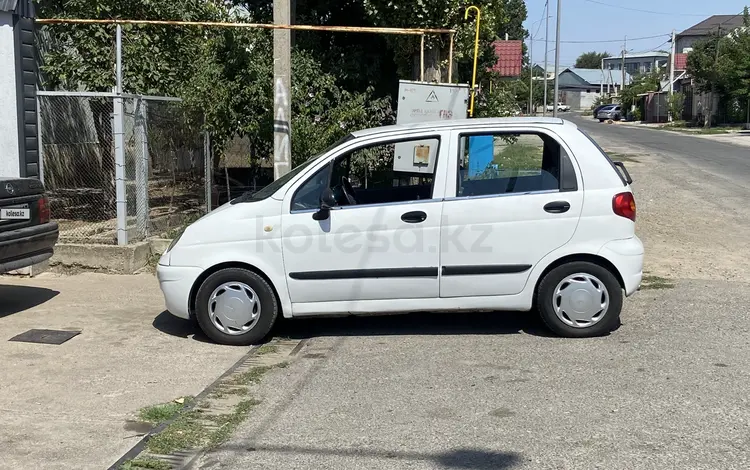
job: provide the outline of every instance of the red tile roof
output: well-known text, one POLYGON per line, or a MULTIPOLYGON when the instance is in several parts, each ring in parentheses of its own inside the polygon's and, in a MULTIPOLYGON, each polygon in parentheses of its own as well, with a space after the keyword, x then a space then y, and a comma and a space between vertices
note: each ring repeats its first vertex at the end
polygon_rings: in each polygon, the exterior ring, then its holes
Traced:
POLYGON ((522 41, 518 40, 512 40, 504 41, 500 40, 494 42, 493 45, 497 58, 497 62, 489 70, 497 73, 501 76, 508 77, 515 77, 520 76, 522 65, 522 41))

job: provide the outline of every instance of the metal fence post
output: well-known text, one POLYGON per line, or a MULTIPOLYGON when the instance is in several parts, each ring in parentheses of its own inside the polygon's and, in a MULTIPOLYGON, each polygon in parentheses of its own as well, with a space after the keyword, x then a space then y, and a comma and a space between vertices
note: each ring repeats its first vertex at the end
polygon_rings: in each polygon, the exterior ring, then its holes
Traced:
POLYGON ((115 167, 116 201, 117 223, 117 239, 118 245, 128 245, 127 218, 127 204, 125 180, 124 127, 124 114, 122 92, 122 33, 121 24, 116 26, 116 80, 117 84, 116 89, 117 95, 114 99, 113 108, 113 115, 114 119, 113 128, 115 167))
POLYGON ((204 181, 205 191, 206 213, 210 212, 212 207, 212 179, 213 161, 210 143, 210 136, 208 131, 204 131, 204 181))
POLYGON ((37 119, 37 138, 38 154, 39 174, 40 180, 44 185, 44 151, 43 147, 42 124, 42 116, 41 101, 39 95, 36 95, 37 119))
POLYGON ((136 123, 137 141, 140 146, 140 153, 135 160, 136 200, 137 232, 140 238, 145 238, 149 236, 149 211, 148 188, 148 169, 149 153, 147 123, 147 101, 139 97, 136 102, 136 113, 135 111, 136 123))

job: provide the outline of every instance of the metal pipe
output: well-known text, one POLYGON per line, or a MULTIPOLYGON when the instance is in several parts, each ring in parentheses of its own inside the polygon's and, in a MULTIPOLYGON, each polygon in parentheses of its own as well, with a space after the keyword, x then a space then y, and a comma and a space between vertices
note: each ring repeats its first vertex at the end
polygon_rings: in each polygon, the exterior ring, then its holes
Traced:
POLYGON ((121 94, 123 90, 122 85, 122 29, 120 24, 116 24, 116 67, 115 71, 116 79, 116 93, 121 94))
POLYGON ((424 82, 424 54, 425 38, 424 33, 421 37, 420 48, 420 81, 424 82))
POLYGON ((187 26, 222 27, 299 30, 362 33, 375 33, 405 35, 442 34, 451 34, 457 31, 453 29, 413 28, 360 27, 346 26, 330 26, 286 24, 244 23, 220 22, 206 22, 159 20, 99 19, 51 18, 36 19, 34 23, 43 24, 108 24, 157 25, 187 26))
POLYGON ((448 83, 452 83, 453 62, 453 58, 454 40, 455 33, 450 33, 449 36, 450 40, 449 53, 449 58, 448 79, 448 83))
POLYGON ((555 59, 555 81, 554 86, 553 109, 553 117, 557 117, 558 111, 558 106, 557 106, 559 91, 559 72, 560 50, 560 38, 561 16, 561 4, 562 0, 557 0, 556 40, 555 59))
POLYGON ((474 106, 476 90, 476 74, 478 55, 480 18, 481 14, 480 9, 474 5, 467 7, 465 14, 465 19, 468 19, 470 9, 476 10, 475 44, 474 51, 474 55, 472 79, 471 99, 470 100, 469 116, 473 117, 474 106))
POLYGON ((548 46, 549 24, 549 0, 547 0, 545 4, 545 44, 544 67, 544 86, 543 109, 543 116, 546 116, 547 99, 548 91, 548 46))
POLYGON ((529 65, 530 69, 529 94, 529 114, 532 115, 533 101, 533 45, 534 39, 533 41, 533 36, 530 35, 529 65))

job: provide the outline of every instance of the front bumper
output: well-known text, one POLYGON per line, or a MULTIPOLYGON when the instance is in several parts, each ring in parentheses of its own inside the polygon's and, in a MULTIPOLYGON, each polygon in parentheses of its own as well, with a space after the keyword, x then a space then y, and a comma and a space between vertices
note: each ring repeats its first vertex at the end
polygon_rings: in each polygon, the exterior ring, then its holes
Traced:
POLYGON ((626 296, 630 296, 638 290, 643 276, 643 271, 644 248, 642 243, 636 235, 631 238, 611 241, 604 245, 599 252, 599 255, 609 260, 618 270, 623 280, 626 296))
POLYGON ((157 277, 164 297, 167 310, 172 314, 178 317, 186 319, 190 319, 190 296, 193 285, 202 272, 202 269, 195 267, 166 266, 160 263, 157 267, 157 277))
POLYGON ((44 261, 52 256, 54 247, 59 237, 59 230, 57 222, 48 223, 2 232, 0 232, 0 273, 6 272, 25 267, 44 261))

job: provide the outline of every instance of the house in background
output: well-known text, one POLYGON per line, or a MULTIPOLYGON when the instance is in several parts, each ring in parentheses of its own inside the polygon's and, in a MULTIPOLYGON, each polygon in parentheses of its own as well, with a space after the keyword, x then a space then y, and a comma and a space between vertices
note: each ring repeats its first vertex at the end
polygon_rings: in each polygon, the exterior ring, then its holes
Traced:
MULTIPOLYGON (((624 60, 626 72, 630 75, 634 75, 648 73, 660 68, 664 68, 668 66, 670 57, 670 53, 662 51, 652 51, 648 52, 633 54, 625 54, 624 60)), ((605 70, 622 70, 623 62, 622 56, 617 57, 611 57, 603 59, 603 66, 605 70)))
MULTIPOLYGON (((694 44, 698 41, 703 40, 719 32, 727 34, 743 26, 743 15, 714 15, 675 35, 675 78, 674 89, 685 94, 685 105, 683 109, 683 119, 692 120, 700 114, 706 114, 705 105, 709 102, 707 93, 698 93, 691 78, 687 73, 687 56, 693 49, 694 44)), ((718 110, 718 100, 710 100, 712 104, 712 114, 718 110)))
MULTIPOLYGON (((558 87, 560 92, 559 101, 569 105, 572 110, 581 110, 590 109, 599 96, 607 96, 622 88, 622 72, 617 73, 606 70, 596 69, 564 68, 558 76, 559 83, 558 87)), ((630 75, 626 72, 625 78, 627 84, 631 79, 630 75)))
POLYGON ((679 33, 675 37, 676 45, 675 49, 677 54, 686 54, 691 51, 695 42, 706 38, 720 31, 727 33, 743 26, 743 15, 714 15, 679 33))

